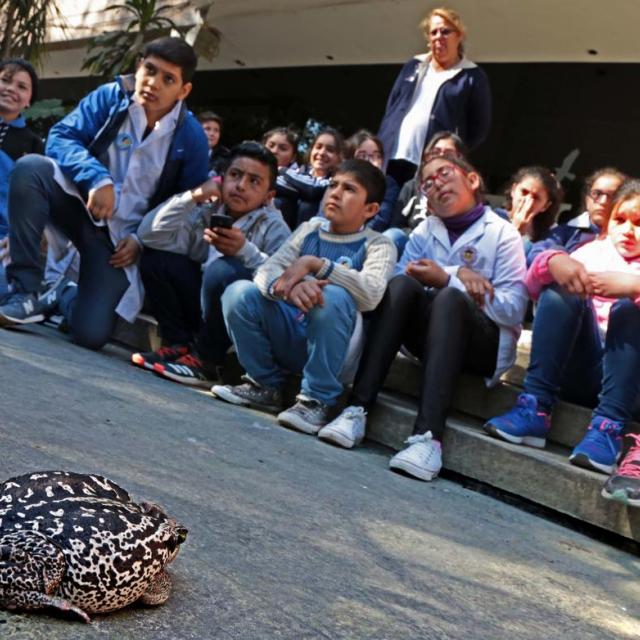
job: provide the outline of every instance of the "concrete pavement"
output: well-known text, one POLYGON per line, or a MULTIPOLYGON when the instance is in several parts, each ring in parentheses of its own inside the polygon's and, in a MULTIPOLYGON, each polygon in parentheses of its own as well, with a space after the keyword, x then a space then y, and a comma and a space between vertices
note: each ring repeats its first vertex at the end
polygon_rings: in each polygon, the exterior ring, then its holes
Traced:
POLYGON ((2 405, 0 416, 0 478, 47 468, 106 474, 137 497, 158 502, 190 529, 189 538, 171 569, 175 590, 168 604, 158 609, 133 608, 94 620, 91 626, 45 614, 16 614, 0 611, 0 638, 246 639, 444 639, 637 638, 640 634, 640 559, 444 479, 427 485, 387 471, 389 451, 370 445, 348 452, 279 427, 272 417, 217 402, 210 395, 164 381, 128 364, 125 352, 112 346, 97 354, 78 348, 50 329, 36 327, 0 332, 0 378, 2 405))

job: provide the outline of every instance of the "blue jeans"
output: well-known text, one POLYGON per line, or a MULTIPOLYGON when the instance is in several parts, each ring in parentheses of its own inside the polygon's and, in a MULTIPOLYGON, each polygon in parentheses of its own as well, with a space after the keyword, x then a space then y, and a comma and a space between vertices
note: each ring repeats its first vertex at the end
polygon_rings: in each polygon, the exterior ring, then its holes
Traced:
POLYGON ((287 372, 302 373, 301 393, 329 405, 335 404, 343 389, 340 377, 357 317, 357 307, 352 297, 344 288, 334 285, 327 285, 324 290, 324 306, 316 306, 306 314, 302 314, 297 308, 282 301, 273 301, 264 297, 253 282, 241 281, 228 286, 222 298, 223 312, 228 331, 233 341, 241 364, 250 377, 261 385, 276 387, 282 386, 287 372))
POLYGON ((243 263, 238 258, 226 256, 216 260, 207 266, 204 272, 201 291, 202 325, 196 340, 196 349, 203 360, 218 365, 224 364, 226 354, 231 344, 224 320, 222 304, 222 295, 229 285, 239 280, 252 280, 253 272, 245 267, 243 263))
POLYGON ((618 300, 611 308, 607 333, 604 345, 601 340, 596 319, 591 302, 569 293, 554 284, 543 291, 537 307, 534 322, 531 358, 524 384, 526 392, 535 395, 542 406, 551 409, 559 395, 570 401, 589 406, 596 406, 594 413, 622 423, 631 420, 634 403, 640 391, 640 309, 629 299, 618 300))
POLYGON ((18 160, 10 178, 8 202, 11 264, 5 270, 14 292, 34 293, 38 291, 43 274, 40 252, 40 245, 46 223, 51 222, 63 232, 79 250, 81 261, 78 288, 67 288, 59 306, 68 321, 70 333, 75 342, 88 348, 99 349, 106 343, 114 329, 116 318, 115 309, 130 284, 123 269, 113 267, 108 263, 114 249, 106 227, 97 227, 91 221, 82 203, 62 190, 53 178, 53 164, 42 156, 31 154, 18 160))

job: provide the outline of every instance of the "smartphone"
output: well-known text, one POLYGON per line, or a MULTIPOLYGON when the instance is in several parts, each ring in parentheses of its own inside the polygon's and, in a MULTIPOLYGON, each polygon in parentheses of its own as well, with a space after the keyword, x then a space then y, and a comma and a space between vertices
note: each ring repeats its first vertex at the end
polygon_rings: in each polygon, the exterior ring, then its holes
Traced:
POLYGON ((211 215, 210 219, 209 228, 213 229, 213 228, 217 227, 226 229, 230 229, 232 227, 234 220, 230 215, 216 213, 211 215))

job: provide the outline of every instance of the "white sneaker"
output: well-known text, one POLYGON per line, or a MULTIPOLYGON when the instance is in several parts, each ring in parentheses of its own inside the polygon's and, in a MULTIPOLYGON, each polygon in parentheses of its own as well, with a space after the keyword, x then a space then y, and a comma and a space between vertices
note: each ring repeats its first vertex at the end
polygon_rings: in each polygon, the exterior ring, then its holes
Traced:
POLYGON ((357 406, 349 406, 343 410, 339 416, 321 429, 318 433, 319 438, 336 444, 345 448, 351 448, 360 443, 364 437, 366 428, 366 413, 363 407, 357 406))
POLYGON ((412 436, 405 441, 409 446, 392 457, 389 463, 390 468, 404 471, 406 473, 422 480, 429 481, 437 476, 442 466, 442 457, 440 445, 434 442, 430 430, 422 435, 416 435, 412 436))

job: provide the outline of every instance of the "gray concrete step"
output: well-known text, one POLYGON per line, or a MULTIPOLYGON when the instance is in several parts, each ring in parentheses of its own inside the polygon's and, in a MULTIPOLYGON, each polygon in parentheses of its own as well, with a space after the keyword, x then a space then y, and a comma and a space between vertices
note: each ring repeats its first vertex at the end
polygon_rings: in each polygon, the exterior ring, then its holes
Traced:
MULTIPOLYGON (((621 504, 601 498, 600 492, 606 476, 570 465, 567 457, 570 450, 556 445, 549 445, 547 449, 541 450, 509 444, 488 436, 481 429, 481 422, 462 414, 454 414, 447 422, 443 444, 443 463, 445 468, 497 488, 630 539, 640 542, 640 509, 628 508, 621 504)), ((403 447, 403 442, 411 433, 416 411, 415 400, 390 393, 381 393, 376 407, 369 416, 367 438, 397 450, 403 447)))
MULTIPOLYGON (((489 390, 481 377, 462 374, 456 389, 452 404, 454 409, 483 420, 502 414, 514 406, 518 395, 522 391, 519 387, 504 382, 489 390)), ((584 407, 565 402, 558 402, 552 414, 552 427, 548 437, 551 442, 572 448, 581 440, 590 421, 591 411, 584 407)), ((419 365, 405 356, 399 355, 394 362, 385 382, 385 388, 402 393, 415 398, 419 397, 421 370, 419 365)))

